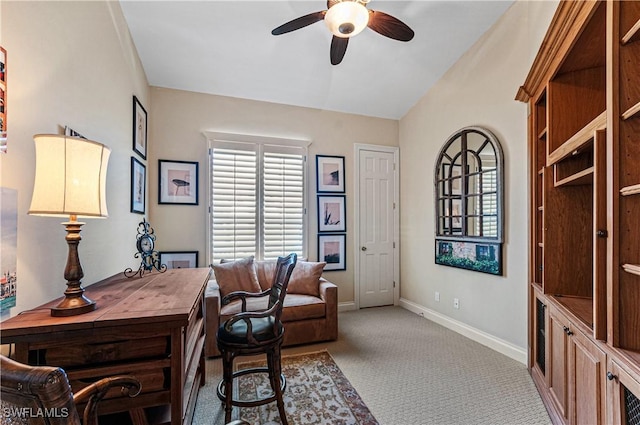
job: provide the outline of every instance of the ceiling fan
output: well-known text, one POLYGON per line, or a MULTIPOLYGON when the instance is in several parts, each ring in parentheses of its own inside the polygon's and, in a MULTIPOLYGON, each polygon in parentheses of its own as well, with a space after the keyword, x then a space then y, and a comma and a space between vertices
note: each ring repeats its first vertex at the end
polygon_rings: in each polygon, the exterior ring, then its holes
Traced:
POLYGON ((406 42, 411 40, 414 36, 414 31, 408 26, 397 18, 382 12, 367 9, 365 5, 371 0, 327 0, 327 10, 320 11, 308 14, 292 20, 272 30, 272 35, 281 35, 307 26, 317 22, 323 20, 333 35, 330 51, 331 64, 336 65, 340 63, 345 55, 349 39, 368 27, 382 35, 393 39, 406 42))

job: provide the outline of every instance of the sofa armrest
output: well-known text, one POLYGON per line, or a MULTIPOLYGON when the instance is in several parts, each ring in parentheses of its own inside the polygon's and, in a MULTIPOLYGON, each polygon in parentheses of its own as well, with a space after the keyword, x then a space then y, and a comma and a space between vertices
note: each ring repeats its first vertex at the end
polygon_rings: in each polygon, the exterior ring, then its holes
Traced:
POLYGON ((210 280, 205 291, 205 327, 206 331, 205 338, 205 356, 208 357, 220 355, 217 347, 216 334, 219 327, 221 303, 221 297, 218 285, 215 280, 210 280))
POLYGON ((325 302, 326 316, 326 321, 329 339, 333 340, 337 339, 338 335, 338 288, 334 283, 330 282, 323 278, 320 278, 320 287, 319 285, 320 298, 325 302))

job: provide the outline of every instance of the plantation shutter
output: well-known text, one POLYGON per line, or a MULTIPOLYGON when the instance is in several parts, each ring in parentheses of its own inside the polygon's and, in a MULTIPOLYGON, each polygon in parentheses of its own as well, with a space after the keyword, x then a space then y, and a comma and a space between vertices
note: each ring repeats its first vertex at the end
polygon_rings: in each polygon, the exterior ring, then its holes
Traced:
POLYGON ((256 254, 257 246, 258 225, 256 208, 258 204, 257 154, 255 150, 249 150, 214 148, 212 153, 211 184, 211 254, 214 259, 231 259, 242 258, 256 254))
POLYGON ((273 259, 291 252, 295 252, 302 256, 304 237, 304 201, 303 156, 298 154, 274 153, 264 152, 264 246, 263 259, 273 259))
POLYGON ((238 259, 253 255, 257 259, 272 259, 294 252, 302 257, 304 253, 306 229, 305 206, 305 161, 306 149, 292 146, 280 146, 267 144, 234 142, 213 142, 211 154, 211 181, 210 262, 238 259))

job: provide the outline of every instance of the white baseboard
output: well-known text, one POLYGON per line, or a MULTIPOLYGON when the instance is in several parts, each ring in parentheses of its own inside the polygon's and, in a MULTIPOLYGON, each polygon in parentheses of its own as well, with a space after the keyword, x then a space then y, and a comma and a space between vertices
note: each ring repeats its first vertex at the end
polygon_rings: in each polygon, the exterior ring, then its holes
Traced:
POLYGON ((338 303, 338 312, 350 311, 357 310, 355 303, 356 302, 350 301, 352 302, 346 302, 338 303))
POLYGON ((527 365, 527 354, 526 350, 520 347, 456 320, 408 300, 401 298, 399 302, 400 306, 425 318, 441 325, 490 348, 515 360, 523 364, 527 365))

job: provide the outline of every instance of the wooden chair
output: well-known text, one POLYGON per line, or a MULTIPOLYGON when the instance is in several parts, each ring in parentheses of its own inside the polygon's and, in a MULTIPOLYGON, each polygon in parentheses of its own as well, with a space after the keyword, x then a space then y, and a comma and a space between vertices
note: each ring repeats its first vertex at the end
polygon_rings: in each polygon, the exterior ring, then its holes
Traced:
POLYGON ((98 425, 97 404, 111 388, 121 386, 123 394, 135 397, 141 390, 140 382, 133 376, 117 376, 104 378, 73 394, 65 371, 61 368, 46 366, 29 366, 0 355, 0 392, 2 424, 57 425, 81 425, 79 414, 77 409, 78 405, 85 404, 82 425, 98 425))
POLYGON ((217 344, 222 357, 223 369, 223 378, 217 389, 217 395, 225 405, 225 424, 231 421, 232 406, 245 407, 259 406, 276 400, 282 424, 288 424, 285 412, 282 393, 286 387, 286 381, 281 371, 281 346, 283 341, 284 327, 280 319, 289 279, 297 261, 297 257, 295 253, 278 258, 273 284, 271 288, 260 293, 251 293, 240 291, 229 293, 221 301, 224 305, 238 298, 242 299, 242 311, 221 324, 217 333, 217 344), (234 378, 253 373, 268 373, 274 395, 261 399, 248 401, 234 400, 232 395, 234 378), (235 357, 259 354, 265 353, 267 357, 267 367, 250 368, 233 372, 233 361, 235 357), (269 296, 268 308, 260 312, 246 312, 246 299, 269 296))

